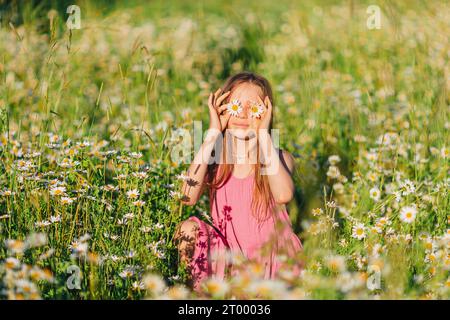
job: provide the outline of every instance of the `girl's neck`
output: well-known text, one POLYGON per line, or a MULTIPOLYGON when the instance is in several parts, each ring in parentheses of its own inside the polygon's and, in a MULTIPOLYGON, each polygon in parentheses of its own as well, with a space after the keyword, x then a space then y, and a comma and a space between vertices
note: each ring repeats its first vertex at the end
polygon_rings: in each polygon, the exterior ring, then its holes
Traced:
POLYGON ((256 138, 248 140, 240 140, 235 137, 233 137, 232 149, 230 150, 233 163, 238 164, 256 164, 257 152, 257 147, 256 138))

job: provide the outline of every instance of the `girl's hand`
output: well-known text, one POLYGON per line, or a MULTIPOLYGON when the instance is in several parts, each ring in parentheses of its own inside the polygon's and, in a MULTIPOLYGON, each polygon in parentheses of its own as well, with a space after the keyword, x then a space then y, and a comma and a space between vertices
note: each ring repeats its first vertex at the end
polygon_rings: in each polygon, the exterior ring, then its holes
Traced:
POLYGON ((258 95, 258 100, 264 107, 264 112, 261 117, 261 119, 252 118, 254 122, 256 122, 254 126, 252 126, 258 130, 261 129, 269 130, 270 123, 272 116, 272 105, 270 100, 268 96, 264 97, 264 102, 258 95))
POLYGON ((208 105, 210 113, 210 122, 209 129, 216 129, 222 132, 226 128, 228 121, 230 118, 231 114, 227 113, 223 114, 228 107, 225 105, 221 105, 225 98, 231 93, 229 91, 220 95, 223 90, 219 88, 214 94, 210 93, 208 101, 208 105))

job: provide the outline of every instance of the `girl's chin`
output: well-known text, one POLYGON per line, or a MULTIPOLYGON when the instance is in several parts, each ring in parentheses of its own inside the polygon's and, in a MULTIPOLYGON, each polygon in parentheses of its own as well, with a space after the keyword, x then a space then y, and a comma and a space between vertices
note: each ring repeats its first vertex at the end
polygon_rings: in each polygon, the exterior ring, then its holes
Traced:
POLYGON ((254 129, 252 128, 244 128, 246 129, 240 128, 228 128, 227 130, 228 134, 229 134, 238 139, 248 140, 256 136, 256 133, 254 129))

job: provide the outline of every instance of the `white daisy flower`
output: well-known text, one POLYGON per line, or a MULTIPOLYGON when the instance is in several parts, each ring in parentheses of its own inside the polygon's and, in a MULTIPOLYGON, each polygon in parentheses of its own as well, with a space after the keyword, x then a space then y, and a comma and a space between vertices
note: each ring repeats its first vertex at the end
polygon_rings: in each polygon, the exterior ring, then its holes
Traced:
POLYGON ((264 112, 264 107, 261 103, 255 102, 251 102, 250 109, 250 116, 254 118, 260 118, 261 116, 264 112))
POLYGON ((139 195, 139 191, 137 189, 133 189, 126 192, 128 198, 131 199, 137 199, 139 195))
POLYGON ((160 230, 164 228, 164 225, 158 222, 158 224, 157 222, 154 226, 154 228, 159 229, 160 229, 160 230))
POLYGON ((55 187, 50 190, 50 194, 53 196, 61 196, 65 194, 66 188, 64 187, 55 187))
POLYGON ((229 290, 229 285, 225 280, 213 277, 210 277, 204 284, 204 289, 213 297, 217 297, 217 298, 221 297, 223 298, 229 290))
POLYGON ((180 300, 181 299, 187 299, 189 292, 187 288, 181 285, 175 285, 177 286, 173 286, 168 290, 167 294, 170 299, 180 300))
POLYGON ((145 284, 141 281, 135 281, 134 283, 133 281, 132 288, 135 292, 136 291, 144 290, 145 288, 145 284))
POLYGON ((333 185, 333 189, 336 193, 337 194, 343 194, 345 190, 344 189, 344 185, 342 183, 338 182, 333 185))
POLYGON ((327 176, 333 179, 337 179, 340 175, 340 172, 338 167, 332 165, 328 168, 327 175, 327 176))
POLYGON ((381 196, 380 190, 376 187, 374 187, 370 189, 369 194, 370 194, 370 198, 371 198, 376 202, 380 200, 380 196, 381 196))
POLYGON ((346 270, 346 266, 345 257, 340 255, 333 255, 326 257, 325 261, 328 268, 333 272, 343 272, 346 270))
POLYGON ((240 101, 236 99, 230 102, 227 107, 228 112, 233 116, 238 116, 242 111, 242 105, 240 101))
POLYGON ((143 207, 145 205, 145 201, 139 200, 135 201, 134 200, 133 205, 134 205, 138 207, 143 207))
POLYGON ((59 215, 55 216, 51 216, 50 218, 50 222, 52 223, 56 223, 61 221, 61 216, 59 215))
POLYGON ((355 225, 354 225, 352 229, 352 237, 357 239, 360 240, 364 239, 366 237, 366 233, 365 232, 366 228, 363 223, 359 223, 355 225))
POLYGON ((14 269, 19 267, 20 265, 20 261, 17 259, 13 257, 8 257, 5 261, 3 265, 6 269, 14 269))
POLYGON ((165 282, 164 281, 159 275, 153 274, 149 274, 145 276, 143 280, 145 287, 150 293, 155 294, 159 294, 165 290, 166 286, 165 282))
POLYGON ((134 276, 135 273, 133 269, 134 268, 128 267, 123 270, 123 271, 119 273, 119 276, 124 279, 129 278, 133 276, 134 276))
POLYGON ((152 228, 148 226, 142 226, 140 229, 141 232, 146 233, 147 233, 151 232, 152 228))
POLYGON ((406 195, 413 194, 416 190, 416 186, 415 188, 414 182, 408 179, 405 179, 403 183, 400 184, 400 188, 403 190, 402 195, 406 195))
POLYGON ((67 205, 73 203, 73 199, 69 197, 61 197, 61 202, 63 205, 67 205))
POLYGON ((331 165, 335 165, 341 161, 341 159, 339 155, 331 155, 330 157, 329 155, 328 161, 329 161, 331 165))
POLYGON ((400 214, 399 216, 401 221, 405 222, 406 223, 412 223, 415 219, 417 214, 417 210, 415 206, 405 206, 400 210, 400 214))
POLYGON ((130 151, 129 156, 135 159, 138 159, 142 157, 143 156, 141 152, 131 152, 130 151))
POLYGON ((134 214, 130 212, 131 213, 128 213, 124 215, 124 219, 128 220, 132 220, 134 218, 134 214))
POLYGON ((441 157, 445 159, 448 158, 449 158, 450 152, 450 148, 447 147, 447 149, 445 146, 440 149, 440 153, 441 157))

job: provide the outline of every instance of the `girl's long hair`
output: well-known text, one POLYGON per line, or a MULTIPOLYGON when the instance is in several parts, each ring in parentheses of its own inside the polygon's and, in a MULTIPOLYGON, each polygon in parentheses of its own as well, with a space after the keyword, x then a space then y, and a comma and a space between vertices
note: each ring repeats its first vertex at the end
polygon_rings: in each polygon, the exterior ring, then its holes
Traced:
MULTIPOLYGON (((253 216, 260 222, 264 221, 271 217, 273 210, 273 197, 270 189, 267 175, 261 175, 261 168, 259 140, 257 141, 256 148, 256 164, 253 164, 254 168, 255 181, 254 186, 251 207, 253 216)), ((228 140, 228 134, 224 134, 222 146, 220 153, 221 161, 208 165, 206 183, 209 188, 211 203, 213 205, 215 198, 216 190, 225 182, 229 179, 233 171, 234 165, 228 161, 224 161, 224 157, 228 157, 228 148, 233 145, 228 140)), ((273 106, 274 102, 272 90, 271 86, 267 79, 261 76, 251 72, 240 72, 228 78, 222 87, 222 92, 232 91, 238 85, 242 83, 250 83, 260 87, 264 96, 268 96, 273 106)), ((270 118, 269 133, 271 132, 273 120, 273 110, 271 120, 270 118)), ((229 103, 231 94, 226 99, 223 103, 229 103)))

